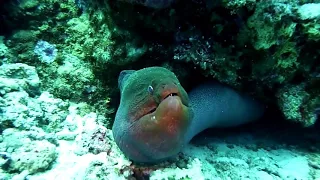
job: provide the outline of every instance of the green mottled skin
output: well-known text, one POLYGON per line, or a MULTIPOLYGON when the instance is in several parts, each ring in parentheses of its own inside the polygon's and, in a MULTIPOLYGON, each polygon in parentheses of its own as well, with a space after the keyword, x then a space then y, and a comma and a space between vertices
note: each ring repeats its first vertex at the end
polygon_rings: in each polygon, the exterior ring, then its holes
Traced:
POLYGON ((119 80, 119 84, 121 92, 121 99, 113 127, 113 132, 116 143, 126 156, 135 161, 142 162, 152 162, 158 160, 163 159, 176 154, 180 151, 184 144, 184 140, 185 134, 190 123, 191 112, 188 107, 189 101, 187 94, 180 84, 176 76, 170 71, 164 68, 158 67, 152 67, 136 71, 126 71, 129 73, 119 80), (148 91, 149 86, 153 86, 153 92, 148 91), (177 94, 177 96, 171 96, 165 99, 171 93, 177 94))
POLYGON ((128 158, 137 162, 157 162, 176 155, 195 135, 208 128, 217 127, 227 127, 240 125, 258 119, 263 114, 263 110, 262 106, 251 98, 240 94, 230 88, 217 83, 206 83, 194 88, 188 95, 179 82, 176 76, 170 71, 161 67, 149 67, 137 71, 127 70, 120 73, 119 80, 119 87, 121 91, 121 100, 116 115, 112 130, 116 142, 119 147, 128 158))

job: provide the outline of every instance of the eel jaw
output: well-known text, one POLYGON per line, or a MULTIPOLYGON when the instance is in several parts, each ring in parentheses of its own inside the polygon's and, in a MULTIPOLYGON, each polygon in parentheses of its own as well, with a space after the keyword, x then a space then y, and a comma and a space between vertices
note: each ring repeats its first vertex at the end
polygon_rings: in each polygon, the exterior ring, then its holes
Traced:
POLYGON ((167 133, 172 135, 173 136, 178 134, 181 129, 179 128, 185 128, 184 122, 186 119, 184 110, 184 106, 179 96, 168 95, 161 103, 160 103, 156 110, 154 114, 155 119, 158 120, 158 124, 163 131, 167 133))
POLYGON ((154 112, 147 114, 138 120, 133 126, 131 133, 132 137, 131 137, 134 142, 136 151, 137 149, 141 156, 144 157, 146 162, 148 161, 163 160, 177 154, 183 147, 185 142, 184 139, 188 128, 190 124, 191 117, 189 108, 183 104, 181 99, 179 96, 169 95, 158 105, 154 112))

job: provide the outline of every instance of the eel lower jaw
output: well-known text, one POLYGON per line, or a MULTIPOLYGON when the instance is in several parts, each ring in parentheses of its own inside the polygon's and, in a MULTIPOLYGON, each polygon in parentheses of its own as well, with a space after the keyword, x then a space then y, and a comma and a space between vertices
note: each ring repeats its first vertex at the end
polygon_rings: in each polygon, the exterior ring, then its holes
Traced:
POLYGON ((190 110, 187 106, 185 106, 179 96, 170 95, 162 101, 155 110, 154 112, 147 114, 138 120, 134 125, 134 129, 131 137, 133 142, 136 142, 138 149, 140 149, 140 155, 151 158, 151 157, 158 160, 164 159, 174 155, 180 151, 184 145, 185 135, 189 126, 191 121, 190 110))
POLYGON ((181 150, 184 145, 185 134, 190 124, 190 112, 188 107, 183 104, 179 96, 169 96, 161 102, 153 113, 148 114, 141 119, 140 118, 140 122, 143 127, 136 137, 142 144, 139 144, 143 151, 142 154, 147 157, 151 157, 158 160, 163 160, 172 156, 176 154, 181 150))
POLYGON ((169 96, 163 100, 159 105, 154 113, 154 118, 157 122, 156 123, 159 127, 164 133, 175 134, 179 136, 184 133, 185 130, 189 123, 189 114, 188 110, 189 108, 183 104, 180 97, 178 96, 169 96))
POLYGON ((157 109, 157 110, 161 111, 162 109, 160 108, 165 108, 171 112, 178 112, 179 110, 182 106, 183 105, 181 100, 179 96, 175 96, 171 94, 165 98, 159 105, 157 109))

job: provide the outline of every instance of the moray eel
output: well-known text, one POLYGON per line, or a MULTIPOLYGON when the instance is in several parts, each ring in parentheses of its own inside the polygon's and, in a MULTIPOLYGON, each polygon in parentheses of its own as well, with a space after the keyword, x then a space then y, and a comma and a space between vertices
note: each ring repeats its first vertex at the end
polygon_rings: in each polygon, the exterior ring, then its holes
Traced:
POLYGON ((240 125, 257 119, 261 117, 264 110, 263 106, 248 96, 242 95, 232 89, 217 83, 209 83, 203 84, 191 90, 188 95, 181 85, 174 73, 162 67, 150 67, 139 70, 125 70, 120 73, 118 80, 118 84, 121 94, 120 104, 118 108, 112 129, 114 138, 116 143, 122 152, 130 159, 136 162, 145 163, 153 163, 165 160, 175 155, 196 135, 205 129, 217 127, 230 127, 240 125))

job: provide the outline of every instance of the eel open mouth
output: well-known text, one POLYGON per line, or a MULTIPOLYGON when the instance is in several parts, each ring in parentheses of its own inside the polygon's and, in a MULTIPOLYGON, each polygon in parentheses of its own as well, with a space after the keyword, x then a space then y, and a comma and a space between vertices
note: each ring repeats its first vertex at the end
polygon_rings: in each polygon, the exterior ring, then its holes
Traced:
POLYGON ((169 94, 162 100, 158 106, 151 109, 147 114, 151 114, 155 112, 162 102, 171 97, 179 97, 178 94, 179 93, 171 93, 169 94))

